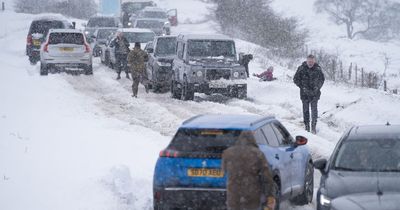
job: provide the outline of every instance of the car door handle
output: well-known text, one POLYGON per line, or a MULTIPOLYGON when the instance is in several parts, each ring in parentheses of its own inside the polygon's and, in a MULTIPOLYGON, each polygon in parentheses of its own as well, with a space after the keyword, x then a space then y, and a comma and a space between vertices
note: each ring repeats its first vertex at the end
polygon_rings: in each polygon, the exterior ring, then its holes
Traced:
POLYGON ((275 159, 279 160, 279 155, 277 153, 275 156, 275 159))
POLYGON ((290 156, 291 158, 292 160, 294 158, 294 154, 292 152, 290 156))

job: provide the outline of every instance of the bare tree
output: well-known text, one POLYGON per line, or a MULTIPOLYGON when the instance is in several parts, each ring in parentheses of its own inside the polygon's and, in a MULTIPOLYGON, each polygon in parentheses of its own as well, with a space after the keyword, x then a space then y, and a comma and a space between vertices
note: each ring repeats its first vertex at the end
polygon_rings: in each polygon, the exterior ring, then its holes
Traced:
POLYGON ((400 18, 400 7, 398 4, 388 0, 317 0, 314 5, 318 12, 326 12, 336 24, 340 25, 345 24, 346 26, 347 37, 350 39, 360 36, 370 39, 378 39, 386 36, 390 31, 393 35, 396 31, 392 29, 396 25, 400 29, 399 23, 397 23, 400 18))

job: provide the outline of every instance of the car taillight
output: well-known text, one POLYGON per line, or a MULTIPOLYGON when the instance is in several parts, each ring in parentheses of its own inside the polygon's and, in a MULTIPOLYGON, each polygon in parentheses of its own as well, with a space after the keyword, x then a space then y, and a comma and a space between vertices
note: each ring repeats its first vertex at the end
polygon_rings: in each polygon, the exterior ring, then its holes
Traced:
POLYGON ((44 44, 44 49, 43 47, 44 52, 48 52, 48 47, 49 43, 48 42, 44 44))
POLYGON ((175 151, 168 150, 165 150, 161 151, 159 156, 161 157, 174 158, 178 157, 179 156, 179 152, 175 151))
POLYGON ((89 44, 86 43, 84 44, 85 48, 85 53, 90 53, 90 48, 89 44))
POLYGON ((32 35, 28 35, 27 38, 27 45, 32 45, 32 41, 33 43, 32 39, 32 35))

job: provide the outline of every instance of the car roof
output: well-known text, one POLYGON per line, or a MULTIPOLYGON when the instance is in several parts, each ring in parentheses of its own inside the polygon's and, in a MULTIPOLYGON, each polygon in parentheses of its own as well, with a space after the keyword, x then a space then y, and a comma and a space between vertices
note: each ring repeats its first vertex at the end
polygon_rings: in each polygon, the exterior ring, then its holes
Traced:
POLYGON ((177 36, 173 35, 166 35, 162 36, 157 36, 154 38, 158 39, 169 38, 177 38, 177 36))
POLYGON ((159 7, 152 6, 148 6, 146 7, 141 11, 150 11, 161 12, 165 12, 165 10, 159 7))
POLYGON ((275 120, 275 118, 271 116, 266 117, 257 115, 229 115, 211 114, 206 115, 199 115, 192 118, 184 122, 179 128, 194 129, 212 129, 235 130, 255 130, 261 126, 265 125, 266 123, 271 122, 275 120))
POLYGON ((66 18, 60 15, 61 16, 52 15, 54 16, 49 15, 47 16, 43 16, 35 18, 33 21, 69 21, 66 18))
POLYGON ((142 33, 148 32, 155 33, 152 30, 143 28, 121 28, 123 29, 118 29, 118 32, 127 32, 142 33))
POLYGON ((118 17, 114 15, 96 15, 91 17, 90 16, 89 21, 90 19, 94 19, 98 18, 99 19, 104 18, 117 19, 118 17))
POLYGON ((360 140, 379 139, 388 139, 395 138, 400 139, 400 125, 364 125, 362 126, 356 126, 351 129, 348 135, 348 140, 360 140))
POLYGON ((218 34, 181 34, 177 37, 184 40, 186 41, 189 40, 226 40, 233 41, 233 39, 227 36, 218 34))
POLYGON ((141 21, 139 20, 148 21, 156 21, 161 22, 165 22, 167 21, 163 21, 167 19, 157 18, 138 18, 134 21, 141 21))
POLYGON ((83 33, 81 30, 77 29, 51 29, 50 28, 49 33, 83 33))

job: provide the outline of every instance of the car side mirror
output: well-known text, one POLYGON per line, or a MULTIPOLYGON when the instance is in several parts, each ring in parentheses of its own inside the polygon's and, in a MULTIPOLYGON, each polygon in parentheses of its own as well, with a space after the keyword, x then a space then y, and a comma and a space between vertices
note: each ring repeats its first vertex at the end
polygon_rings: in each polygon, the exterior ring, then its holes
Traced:
POLYGON ((323 173, 325 173, 325 169, 327 165, 327 160, 325 159, 319 159, 315 161, 314 164, 314 168, 315 168, 321 171, 321 173, 325 174, 323 173))
POLYGON ((308 139, 306 137, 302 136, 296 136, 295 146, 299 146, 306 145, 308 143, 308 139))

